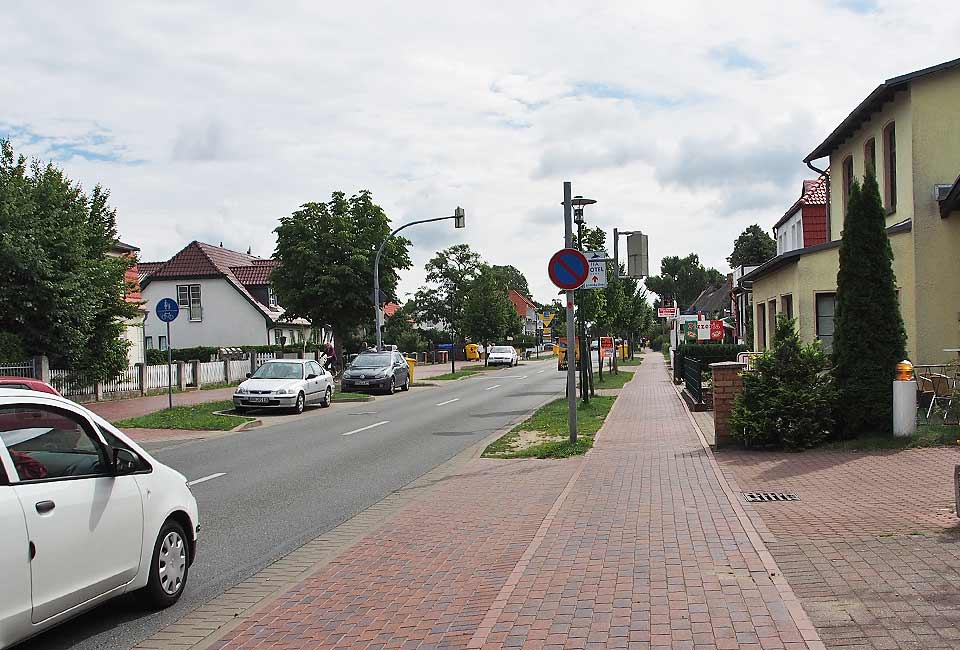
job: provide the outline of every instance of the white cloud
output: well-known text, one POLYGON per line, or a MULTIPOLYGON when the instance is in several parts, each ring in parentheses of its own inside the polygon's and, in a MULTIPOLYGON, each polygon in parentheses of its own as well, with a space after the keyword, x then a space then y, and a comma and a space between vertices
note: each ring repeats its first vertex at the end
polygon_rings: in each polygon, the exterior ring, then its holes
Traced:
POLYGON ((768 228, 796 198, 800 179, 812 175, 800 161, 882 79, 955 57, 955 24, 943 20, 953 5, 939 2, 824 0, 804 3, 608 2, 597 6, 536 0, 523 3, 300 3, 297 7, 241 2, 59 4, 17 2, 0 16, 5 39, 0 45, 0 135, 10 135, 19 151, 61 161, 68 174, 88 187, 98 182, 111 189, 123 240, 142 246, 144 259, 163 259, 194 238, 269 255, 277 219, 307 201, 327 199, 333 190, 369 189, 396 222, 448 214, 459 204, 467 210, 468 230, 455 231, 443 223, 409 229, 416 268, 404 275, 400 292, 412 292, 422 280, 422 265, 439 246, 467 241, 492 263, 513 264, 525 272, 539 300, 552 297, 544 263, 562 241, 561 180, 573 180, 575 191, 600 201, 586 212, 591 225, 645 230, 650 236, 653 269, 664 255, 697 252, 706 263, 721 267, 738 232, 755 221, 768 228))

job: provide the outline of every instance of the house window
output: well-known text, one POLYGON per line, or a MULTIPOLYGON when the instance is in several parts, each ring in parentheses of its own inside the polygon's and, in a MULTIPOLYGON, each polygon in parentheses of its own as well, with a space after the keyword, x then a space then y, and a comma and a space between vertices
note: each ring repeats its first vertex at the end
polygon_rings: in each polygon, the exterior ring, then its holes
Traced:
POLYGON ((757 313, 756 319, 757 329, 757 335, 756 346, 758 351, 766 350, 766 312, 764 303, 759 303, 756 305, 757 313))
POLYGON ((178 305, 183 309, 189 311, 189 321, 202 321, 201 288, 199 284, 193 284, 189 285, 177 285, 178 305))
POLYGON ((150 350, 154 349, 154 345, 153 338, 152 336, 146 336, 145 339, 145 348, 149 350, 150 350))
POLYGON ((781 297, 781 311, 785 314, 787 318, 792 319, 794 318, 793 310, 792 295, 788 294, 781 297))
POLYGON ((884 180, 885 206, 888 213, 895 212, 897 205, 896 145, 896 139, 895 124, 891 123, 885 127, 883 134, 884 148, 884 180))
POLYGON ((835 293, 818 293, 815 298, 816 314, 816 333, 817 337, 821 342, 823 351, 828 354, 832 352, 834 332, 835 298, 835 293))
POLYGON ((864 144, 864 164, 866 173, 876 175, 876 145, 875 138, 871 138, 864 144))
POLYGON ((168 347, 167 342, 167 337, 162 335, 158 337, 159 343, 159 350, 164 351, 166 351, 168 347))
POLYGON ((843 207, 844 217, 846 216, 850 194, 851 194, 854 181, 854 176, 853 157, 849 156, 843 160, 842 167, 843 199, 843 207))
POLYGON ((277 301, 276 296, 272 287, 268 285, 268 306, 274 308, 278 305, 277 301))
POLYGON ((773 346, 777 320, 777 302, 775 298, 768 301, 768 316, 769 320, 768 327, 769 335, 771 346, 773 346))

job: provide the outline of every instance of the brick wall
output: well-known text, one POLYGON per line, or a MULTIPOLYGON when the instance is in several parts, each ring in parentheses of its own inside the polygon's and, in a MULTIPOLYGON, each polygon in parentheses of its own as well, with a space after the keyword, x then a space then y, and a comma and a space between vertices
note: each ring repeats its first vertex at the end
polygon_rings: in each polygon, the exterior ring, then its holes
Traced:
POLYGON ((734 400, 743 390, 743 386, 741 373, 746 368, 745 364, 734 362, 711 363, 713 386, 713 399, 715 434, 715 446, 718 448, 731 443, 729 419, 734 400))

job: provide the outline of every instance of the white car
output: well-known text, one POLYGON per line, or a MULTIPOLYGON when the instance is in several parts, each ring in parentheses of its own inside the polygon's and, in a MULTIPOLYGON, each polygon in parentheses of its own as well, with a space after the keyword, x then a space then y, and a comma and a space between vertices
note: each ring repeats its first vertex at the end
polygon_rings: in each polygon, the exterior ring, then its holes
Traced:
POLYGON ((334 378, 317 361, 304 359, 275 359, 267 361, 243 382, 238 387, 233 397, 235 409, 238 413, 253 408, 278 408, 289 409, 296 413, 302 413, 306 404, 316 403, 323 407, 329 407, 332 401, 334 388, 334 378))
POLYGON ((101 417, 64 398, 47 393, 0 388, 0 547, 0 648, 5 648, 52 627, 121 594, 139 591, 149 605, 163 609, 175 603, 183 592, 196 551, 199 522, 197 503, 183 475, 159 462, 101 417))
POLYGON ((515 348, 511 346, 491 346, 487 360, 488 365, 503 365, 514 366, 519 364, 519 358, 515 348))

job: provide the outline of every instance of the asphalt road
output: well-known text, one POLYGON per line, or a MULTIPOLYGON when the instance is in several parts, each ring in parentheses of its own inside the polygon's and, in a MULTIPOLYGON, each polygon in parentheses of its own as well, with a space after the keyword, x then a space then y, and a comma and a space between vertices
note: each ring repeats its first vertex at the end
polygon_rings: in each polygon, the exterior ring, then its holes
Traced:
POLYGON ((125 650, 299 546, 334 527, 550 399, 563 396, 565 373, 556 372, 556 359, 525 362, 519 366, 432 387, 424 387, 363 403, 340 403, 327 410, 314 410, 270 426, 228 436, 188 442, 154 444, 151 454, 193 480, 219 475, 192 486, 200 507, 202 528, 199 552, 182 599, 177 605, 160 613, 141 610, 132 597, 121 597, 22 645, 23 650, 60 650, 67 648, 90 650, 125 650))

